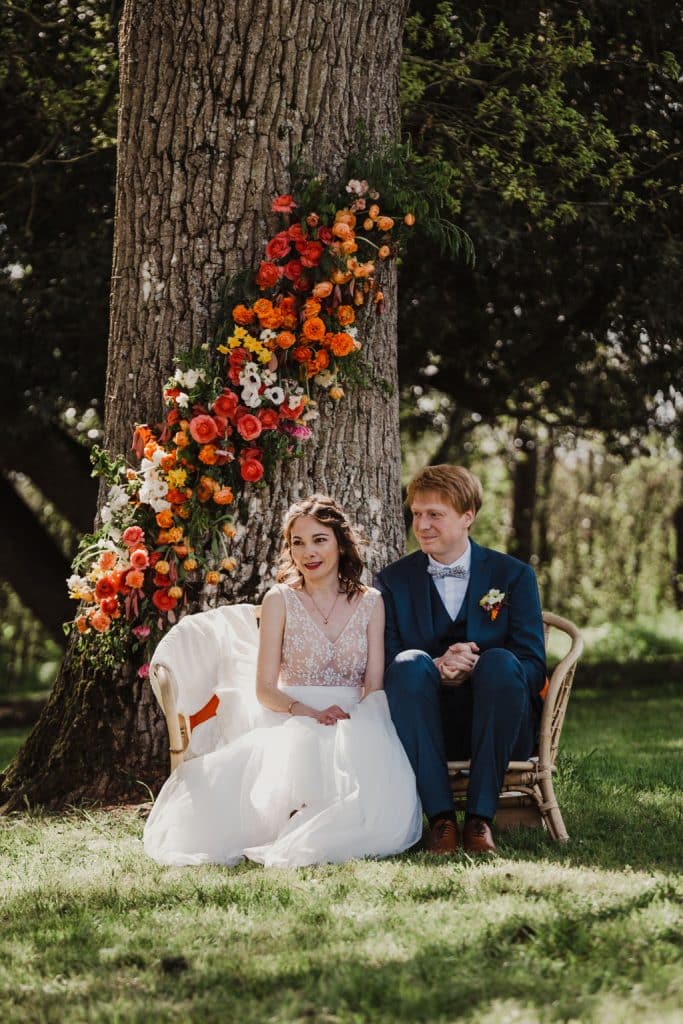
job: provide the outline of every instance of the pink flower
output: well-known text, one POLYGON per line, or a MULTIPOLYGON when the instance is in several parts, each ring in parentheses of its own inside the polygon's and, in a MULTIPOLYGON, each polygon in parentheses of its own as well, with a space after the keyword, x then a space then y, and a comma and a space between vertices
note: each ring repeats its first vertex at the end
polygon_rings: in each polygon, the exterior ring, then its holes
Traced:
POLYGON ((142 544, 144 540, 144 531, 138 526, 130 526, 123 532, 123 542, 130 548, 136 547, 142 544))
POLYGON ((215 421, 210 415, 198 415, 191 420, 189 426, 190 433, 194 440, 199 444, 204 444, 209 443, 217 437, 219 432, 215 421))
POLYGON ((307 426, 303 424, 298 424, 287 422, 282 422, 280 425, 282 430, 295 439, 301 441, 309 440, 312 436, 312 430, 307 426))
POLYGON ((137 639, 143 640, 149 637, 151 630, 149 626, 144 624, 136 626, 132 630, 133 634, 135 635, 137 639))
POLYGON ((276 213, 290 214, 295 209, 297 205, 291 194, 276 196, 272 202, 272 211, 276 213))
POLYGON ((144 663, 138 670, 137 674, 140 678, 145 679, 149 677, 150 671, 150 663, 144 663))

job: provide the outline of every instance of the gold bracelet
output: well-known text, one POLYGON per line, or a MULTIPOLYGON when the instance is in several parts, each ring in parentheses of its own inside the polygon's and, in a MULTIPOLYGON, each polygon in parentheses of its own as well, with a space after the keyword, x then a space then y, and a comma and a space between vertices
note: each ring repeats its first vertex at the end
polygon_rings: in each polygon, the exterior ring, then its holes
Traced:
POLYGON ((287 712, 290 716, 292 713, 292 709, 295 704, 299 703, 300 702, 296 699, 292 699, 294 700, 291 700, 287 709, 287 712))

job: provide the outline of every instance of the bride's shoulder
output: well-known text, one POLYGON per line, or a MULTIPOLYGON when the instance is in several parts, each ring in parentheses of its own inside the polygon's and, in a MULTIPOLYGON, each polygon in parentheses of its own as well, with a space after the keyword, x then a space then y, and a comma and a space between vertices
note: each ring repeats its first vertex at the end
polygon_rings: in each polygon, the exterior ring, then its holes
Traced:
POLYGON ((370 585, 364 588, 361 599, 367 602, 372 608, 376 605, 379 598, 381 602, 382 595, 380 591, 370 585))

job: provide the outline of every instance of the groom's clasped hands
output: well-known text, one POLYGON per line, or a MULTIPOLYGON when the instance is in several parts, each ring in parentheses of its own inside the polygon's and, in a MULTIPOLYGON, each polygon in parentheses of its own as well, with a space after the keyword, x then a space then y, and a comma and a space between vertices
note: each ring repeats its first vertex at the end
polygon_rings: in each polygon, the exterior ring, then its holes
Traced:
POLYGON ((435 664, 440 673, 443 684, 449 686, 458 686, 465 682, 474 669, 479 659, 479 646, 474 642, 466 642, 453 643, 441 657, 435 659, 435 664))

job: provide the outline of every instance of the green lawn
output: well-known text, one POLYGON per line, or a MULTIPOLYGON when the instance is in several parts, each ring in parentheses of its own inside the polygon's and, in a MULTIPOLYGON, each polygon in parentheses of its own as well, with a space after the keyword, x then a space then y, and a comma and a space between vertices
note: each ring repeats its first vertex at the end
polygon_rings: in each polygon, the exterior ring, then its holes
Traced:
POLYGON ((0 820, 1 923, 0 932, 0 1004, 2 1021, 78 1022, 83 1021, 312 1022, 474 1022, 522 1024, 551 1021, 610 1024, 679 1022, 683 985, 680 869, 683 843, 681 729, 683 702, 672 679, 663 685, 598 691, 579 688, 572 696, 563 745, 558 792, 572 840, 564 848, 551 844, 541 832, 516 832, 499 838, 500 858, 476 863, 462 855, 436 862, 421 852, 382 862, 354 862, 344 866, 266 872, 250 864, 237 868, 163 869, 146 860, 139 844, 145 809, 72 813, 63 817, 17 816, 0 820))

